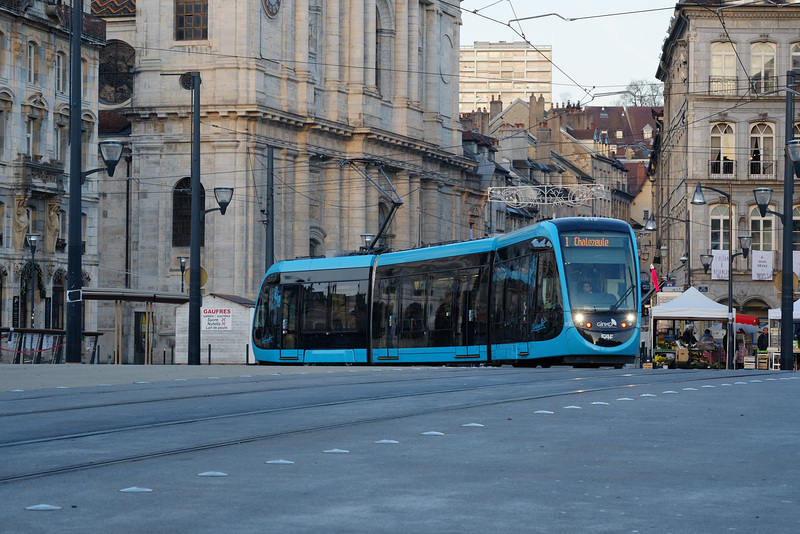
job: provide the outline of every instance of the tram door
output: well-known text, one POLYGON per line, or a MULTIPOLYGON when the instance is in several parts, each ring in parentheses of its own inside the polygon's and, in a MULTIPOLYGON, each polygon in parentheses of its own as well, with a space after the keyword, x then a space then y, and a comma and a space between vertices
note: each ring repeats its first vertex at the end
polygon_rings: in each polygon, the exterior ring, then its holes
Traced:
POLYGON ((478 311, 479 273, 477 269, 460 271, 456 279, 456 294, 455 335, 456 355, 458 359, 486 358, 486 346, 478 344, 478 311))
POLYGON ((394 361, 399 359, 398 324, 400 320, 399 313, 399 293, 398 289, 400 278, 383 278, 378 281, 377 298, 374 303, 373 318, 373 340, 372 363, 383 361, 394 361))
POLYGON ((277 316, 280 318, 280 339, 279 337, 280 357, 281 361, 300 361, 300 352, 298 349, 299 319, 300 311, 299 303, 302 285, 287 285, 282 287, 282 295, 275 305, 279 307, 281 313, 277 316))

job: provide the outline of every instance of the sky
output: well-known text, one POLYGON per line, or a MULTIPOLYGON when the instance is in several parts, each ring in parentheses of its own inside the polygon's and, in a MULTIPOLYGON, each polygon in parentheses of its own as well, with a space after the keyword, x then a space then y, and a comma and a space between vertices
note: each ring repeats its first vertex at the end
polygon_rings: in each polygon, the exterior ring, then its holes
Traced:
MULTIPOLYGON (((461 29, 461 46, 472 45, 474 41, 507 42, 524 40, 512 28, 523 34, 532 45, 551 45, 552 51, 553 100, 560 103, 581 101, 585 105, 589 99, 582 86, 594 93, 621 91, 633 80, 658 81, 655 77, 662 45, 668 30, 676 0, 477 0, 463 0, 461 4, 463 25, 461 29), (555 14, 518 22, 508 23, 513 19, 537 16, 555 14)), ((592 105, 610 105, 619 99, 619 95, 594 98, 592 105)))

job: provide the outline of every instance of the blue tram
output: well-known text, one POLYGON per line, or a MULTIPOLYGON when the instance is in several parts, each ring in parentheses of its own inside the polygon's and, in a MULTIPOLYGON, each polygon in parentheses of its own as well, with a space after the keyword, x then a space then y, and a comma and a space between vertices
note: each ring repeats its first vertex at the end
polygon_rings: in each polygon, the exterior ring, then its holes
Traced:
POLYGON ((275 263, 266 274, 257 300, 252 331, 252 347, 258 363, 425 364, 463 362, 528 366, 562 364, 578 366, 622 365, 634 361, 639 345, 640 285, 635 238, 630 226, 620 220, 596 218, 566 218, 542 222, 498 237, 374 255, 301 259, 275 263))

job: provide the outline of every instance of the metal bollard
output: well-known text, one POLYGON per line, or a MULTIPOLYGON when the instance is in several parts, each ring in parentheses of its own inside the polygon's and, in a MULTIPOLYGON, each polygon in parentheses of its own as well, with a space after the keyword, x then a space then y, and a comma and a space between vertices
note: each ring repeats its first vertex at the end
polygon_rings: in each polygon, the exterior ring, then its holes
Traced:
POLYGON ((211 344, 209 344, 208 347, 208 364, 210 367, 211 363, 211 344))

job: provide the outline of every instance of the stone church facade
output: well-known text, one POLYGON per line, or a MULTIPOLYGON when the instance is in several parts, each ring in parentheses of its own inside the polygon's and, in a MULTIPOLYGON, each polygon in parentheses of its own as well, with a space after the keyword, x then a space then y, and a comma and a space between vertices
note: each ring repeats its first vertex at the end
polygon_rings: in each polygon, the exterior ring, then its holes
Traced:
MULTIPOLYGON (((363 234, 375 234, 392 209, 393 200, 370 182, 374 181, 403 202, 390 222, 383 245, 396 249, 483 236, 483 199, 470 159, 463 157, 458 109, 458 68, 460 9, 452 2, 433 0, 252 0, 94 0, 93 13, 107 22, 107 46, 100 52, 99 107, 101 135, 125 140, 126 158, 113 178, 100 178, 98 220, 99 286, 175 293, 182 290, 179 256, 189 257, 189 213, 186 209, 191 162, 192 91, 182 89, 180 74, 200 72, 200 163, 205 209, 216 207, 212 189, 222 186, 234 187, 234 197, 224 216, 217 211, 205 215, 201 263, 208 276, 203 292, 255 298, 266 268, 267 238, 273 235, 274 261, 312 255, 340 255, 359 250, 363 234), (273 190, 268 190, 268 169, 272 169, 273 190), (270 196, 275 210, 268 210, 270 196)), ((156 305, 155 319, 148 327, 157 356, 174 345, 176 336, 186 335, 186 325, 175 325, 173 305, 156 305)), ((123 312, 124 354, 134 351, 142 327, 143 305, 128 303, 123 312)), ((97 305, 97 329, 108 332, 114 329, 115 313, 110 302, 97 305)))

